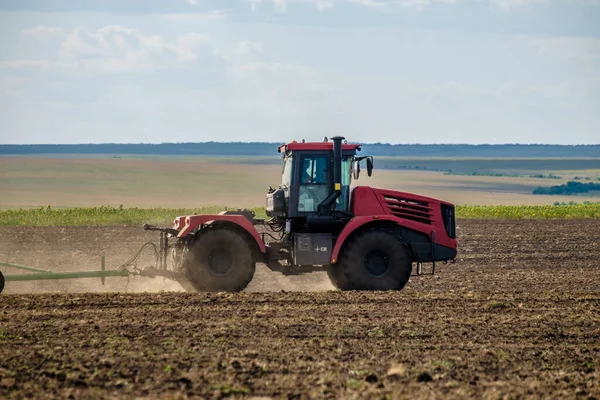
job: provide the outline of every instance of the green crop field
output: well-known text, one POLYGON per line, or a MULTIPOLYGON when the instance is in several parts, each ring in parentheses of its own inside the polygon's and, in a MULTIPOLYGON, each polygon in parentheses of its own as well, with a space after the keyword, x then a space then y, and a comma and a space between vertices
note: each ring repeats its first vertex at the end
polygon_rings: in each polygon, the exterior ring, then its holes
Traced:
MULTIPOLYGON (((214 206, 193 209, 143 208, 125 208, 105 207, 57 209, 50 207, 31 209, 6 210, 0 211, 0 226, 36 226, 109 225, 140 225, 145 223, 169 225, 175 216, 195 214, 214 214, 227 209, 227 207, 214 206)), ((457 206, 456 212, 457 218, 494 219, 513 219, 600 218, 600 203, 592 204, 551 205, 533 206, 457 206)), ((252 208, 257 217, 265 217, 264 208, 252 208)))
POLYGON ((457 206, 456 214, 458 218, 491 219, 551 219, 562 218, 566 219, 589 218, 600 218, 600 203, 587 203, 583 204, 540 205, 508 206, 467 206, 457 206))

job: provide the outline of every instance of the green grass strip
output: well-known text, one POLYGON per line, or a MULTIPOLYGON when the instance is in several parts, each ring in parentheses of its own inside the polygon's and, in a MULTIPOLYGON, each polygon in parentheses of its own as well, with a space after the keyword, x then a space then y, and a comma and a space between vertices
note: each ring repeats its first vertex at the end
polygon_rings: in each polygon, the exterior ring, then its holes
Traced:
POLYGON ((545 205, 501 206, 503 205, 493 206, 488 205, 482 206, 469 206, 465 205, 456 207, 456 212, 457 218, 496 219, 593 219, 600 218, 600 203, 590 203, 586 204, 545 205))
MULTIPOLYGON (((192 209, 152 208, 122 208, 102 206, 91 208, 55 208, 47 207, 32 209, 17 209, 0 211, 0 226, 75 226, 98 225, 141 225, 145 223, 171 226, 174 218, 178 216, 197 214, 215 214, 227 210, 236 210, 236 208, 219 207, 217 206, 192 209)), ((257 217, 265 217, 264 208, 254 208, 250 210, 255 212, 257 217)))
MULTIPOLYGON (((193 209, 142 208, 120 208, 103 206, 92 208, 57 208, 47 207, 32 209, 17 209, 0 211, 0 226, 59 226, 112 225, 141 225, 145 223, 170 226, 175 216, 195 214, 215 214, 224 210, 235 210, 235 208, 220 207, 216 206, 193 209)), ((457 218, 497 219, 549 219, 600 218, 600 203, 587 204, 513 206, 456 206, 456 212, 457 218)), ((252 208, 257 217, 265 217, 264 208, 252 208)))

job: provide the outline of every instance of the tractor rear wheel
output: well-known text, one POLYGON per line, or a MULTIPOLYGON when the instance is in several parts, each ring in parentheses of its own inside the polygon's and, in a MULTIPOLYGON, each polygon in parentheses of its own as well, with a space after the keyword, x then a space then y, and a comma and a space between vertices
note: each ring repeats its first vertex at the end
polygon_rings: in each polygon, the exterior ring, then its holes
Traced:
POLYGON ((412 260, 409 250, 404 241, 388 230, 372 229, 357 235, 343 248, 338 265, 329 265, 328 274, 333 285, 342 290, 401 290, 409 280, 412 270, 412 260))
POLYGON ((5 280, 4 276, 0 270, 0 294, 3 290, 5 285, 5 280))
POLYGON ((214 292, 221 291, 234 292, 243 290, 253 278, 255 270, 255 263, 251 249, 244 237, 235 231, 225 228, 214 228, 200 234, 200 235, 191 246, 183 264, 183 268, 187 281, 182 286, 187 289, 191 286, 197 292, 214 292))

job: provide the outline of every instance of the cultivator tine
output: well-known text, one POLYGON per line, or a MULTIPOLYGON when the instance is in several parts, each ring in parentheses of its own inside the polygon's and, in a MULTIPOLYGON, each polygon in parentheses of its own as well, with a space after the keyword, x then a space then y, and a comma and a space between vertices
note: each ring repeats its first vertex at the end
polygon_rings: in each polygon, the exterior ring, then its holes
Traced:
POLYGON ((160 234, 159 245, 159 263, 158 268, 161 270, 166 270, 167 268, 167 263, 168 241, 167 232, 163 231, 162 230, 160 234))
MULTIPOLYGON (((105 271, 105 257, 103 254, 101 257, 101 271, 105 271)), ((105 278, 103 275, 101 278, 102 285, 104 286, 105 284, 105 278)))

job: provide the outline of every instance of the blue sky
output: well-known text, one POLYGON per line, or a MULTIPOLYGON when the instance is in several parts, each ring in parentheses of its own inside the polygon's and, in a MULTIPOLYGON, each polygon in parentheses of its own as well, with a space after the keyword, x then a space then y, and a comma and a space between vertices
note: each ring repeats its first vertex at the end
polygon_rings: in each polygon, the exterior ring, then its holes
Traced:
POLYGON ((285 141, 293 139, 320 140, 323 136, 344 135, 351 141, 401 143, 528 143, 581 144, 600 143, 600 0, 128 0, 0 0, 0 143, 142 143, 220 141, 285 141))

